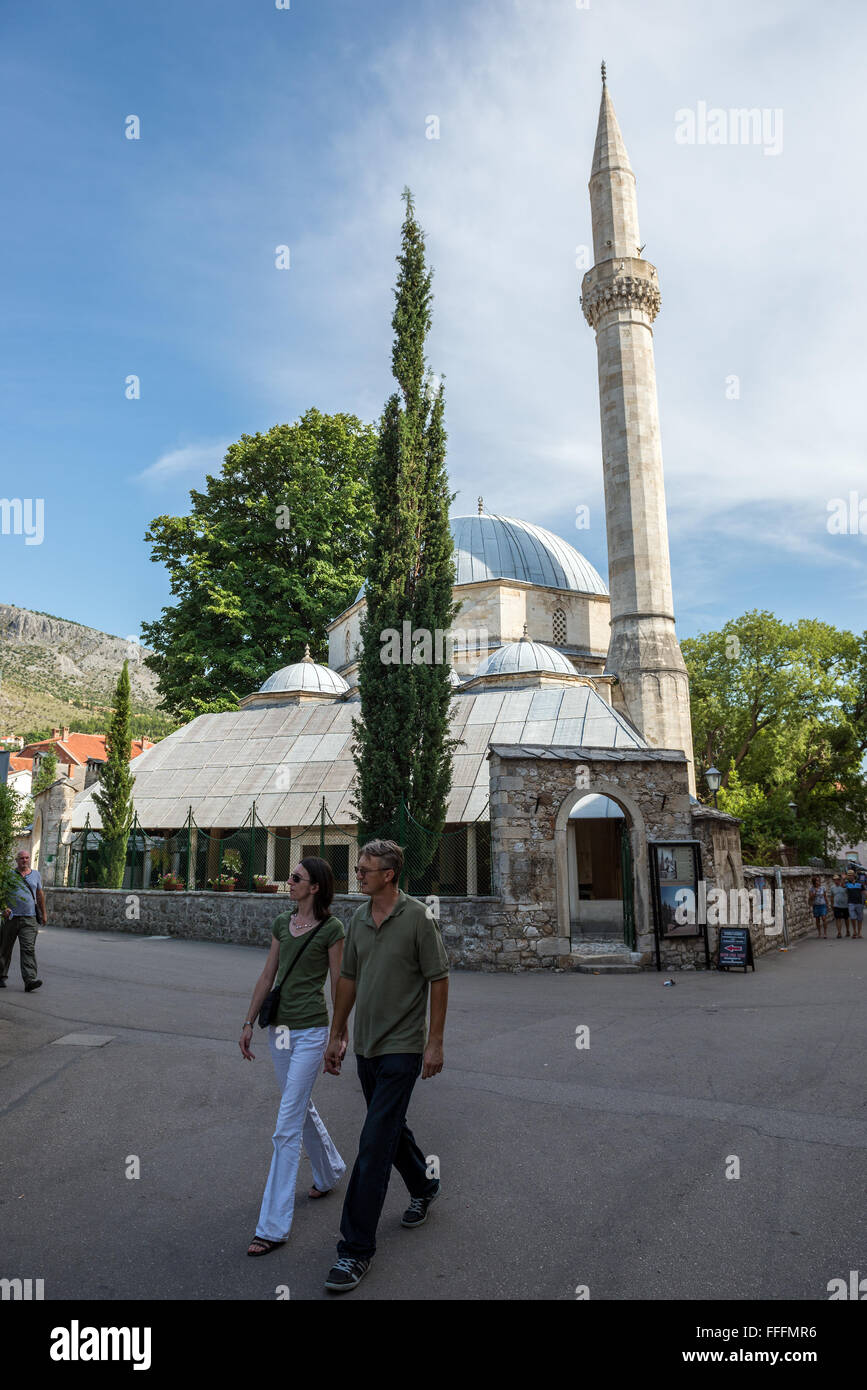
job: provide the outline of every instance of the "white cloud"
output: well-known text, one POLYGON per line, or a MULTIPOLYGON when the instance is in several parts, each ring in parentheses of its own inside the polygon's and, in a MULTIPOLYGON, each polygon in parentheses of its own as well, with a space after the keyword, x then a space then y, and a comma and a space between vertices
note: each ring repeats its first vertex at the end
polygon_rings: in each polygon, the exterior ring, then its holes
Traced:
POLYGON ((164 453, 153 463, 136 476, 136 480, 153 484, 169 481, 183 474, 195 473, 202 479, 206 473, 219 473, 227 449, 232 441, 224 440, 211 443, 205 442, 187 445, 164 453))

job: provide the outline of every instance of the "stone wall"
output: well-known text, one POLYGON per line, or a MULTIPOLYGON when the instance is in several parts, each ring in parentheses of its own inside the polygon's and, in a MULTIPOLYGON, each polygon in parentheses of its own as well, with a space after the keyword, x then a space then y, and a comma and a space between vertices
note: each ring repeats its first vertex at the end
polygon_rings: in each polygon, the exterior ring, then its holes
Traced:
MULTIPOLYGON (((46 905, 50 925, 102 931, 116 931, 268 946, 275 917, 292 905, 288 894, 279 894, 105 890, 91 888, 46 888, 46 905)), ((556 949, 550 936, 545 935, 542 916, 519 912, 490 897, 468 898, 440 898, 436 908, 451 964, 469 969, 530 968, 554 964, 556 949)), ((333 902, 333 912, 346 925, 365 897, 358 895, 339 895, 333 902)))
MULTIPOLYGON (((785 922, 789 943, 816 933, 808 897, 812 877, 818 872, 813 868, 799 866, 780 869, 784 906, 785 922)), ((784 943, 783 933, 755 925, 751 930, 754 956, 779 949, 784 943)), ((775 887, 775 868, 744 866, 744 887, 754 890, 756 877, 764 876, 766 888, 773 894, 775 887)), ((821 875, 827 888, 831 886, 831 875, 821 875)), ((833 923, 833 912, 829 907, 829 919, 833 923)), ((775 919, 774 928, 780 925, 775 919)))

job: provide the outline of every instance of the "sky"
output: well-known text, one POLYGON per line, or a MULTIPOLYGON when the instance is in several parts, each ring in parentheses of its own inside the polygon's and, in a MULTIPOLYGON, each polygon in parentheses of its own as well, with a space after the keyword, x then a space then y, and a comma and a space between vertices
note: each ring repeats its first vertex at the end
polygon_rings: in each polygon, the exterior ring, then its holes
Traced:
POLYGON ((754 607, 861 631, 867 626, 867 485, 863 332, 867 283, 853 260, 867 216, 862 134, 867 122, 865 12, 857 4, 775 0, 436 0, 183 0, 124 7, 111 0, 0 7, 0 77, 5 205, 0 230, 4 285, 0 339, 1 495, 33 504, 32 522, 0 533, 0 599, 132 637, 171 600, 166 573, 143 538, 153 516, 183 513, 232 440, 298 418, 309 406, 377 421, 391 389, 390 327, 404 185, 411 186, 435 279, 429 366, 445 379, 448 464, 457 515, 485 510, 538 523, 570 541, 605 575, 606 561, 595 340, 578 303, 591 237, 587 188, 599 105, 601 59, 637 181, 641 233, 663 293, 654 336, 678 634, 706 632, 754 607), (758 108, 764 124, 744 143, 729 111, 758 108), (276 247, 289 246, 289 269, 277 268, 276 247), (128 377, 139 377, 140 398, 126 398, 128 377))

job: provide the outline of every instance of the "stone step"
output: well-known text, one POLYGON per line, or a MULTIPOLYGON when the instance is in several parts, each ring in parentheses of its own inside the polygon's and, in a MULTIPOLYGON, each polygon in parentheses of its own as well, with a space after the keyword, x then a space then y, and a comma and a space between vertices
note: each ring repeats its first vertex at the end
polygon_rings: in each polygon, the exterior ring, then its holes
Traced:
POLYGON ((576 961, 575 970, 580 973, 605 974, 641 973, 639 966, 631 962, 627 963, 614 958, 607 958, 600 956, 576 961))

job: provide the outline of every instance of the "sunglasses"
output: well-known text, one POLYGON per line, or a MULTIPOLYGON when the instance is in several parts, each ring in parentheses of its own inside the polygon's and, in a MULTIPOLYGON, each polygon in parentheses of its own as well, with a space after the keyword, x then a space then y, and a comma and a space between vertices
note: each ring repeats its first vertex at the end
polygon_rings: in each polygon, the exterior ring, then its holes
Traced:
POLYGON ((304 878, 300 875, 296 873, 291 873, 290 878, 293 883, 310 882, 310 880, 304 878))

